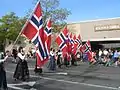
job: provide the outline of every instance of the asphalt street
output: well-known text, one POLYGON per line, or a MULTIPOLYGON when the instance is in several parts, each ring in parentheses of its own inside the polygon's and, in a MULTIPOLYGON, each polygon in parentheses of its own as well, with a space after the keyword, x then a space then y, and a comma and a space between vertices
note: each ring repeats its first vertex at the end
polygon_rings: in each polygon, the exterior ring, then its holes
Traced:
POLYGON ((62 67, 62 69, 58 69, 54 72, 52 72, 47 69, 47 64, 44 68, 43 66, 43 74, 39 75, 34 73, 35 60, 33 59, 29 59, 28 62, 30 74, 30 79, 24 82, 20 81, 14 81, 13 76, 14 71, 16 66, 16 64, 11 62, 11 58, 9 58, 6 63, 6 67, 8 87, 9 89, 7 90, 120 90, 119 88, 120 84, 120 68, 115 66, 107 67, 101 65, 97 65, 91 66, 90 65, 86 63, 82 63, 82 62, 77 66, 66 67, 62 67))

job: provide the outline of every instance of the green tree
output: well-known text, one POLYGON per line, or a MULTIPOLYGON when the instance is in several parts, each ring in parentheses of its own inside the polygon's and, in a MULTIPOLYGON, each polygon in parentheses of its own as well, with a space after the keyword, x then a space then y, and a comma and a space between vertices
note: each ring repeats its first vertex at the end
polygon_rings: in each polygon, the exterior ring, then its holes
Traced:
POLYGON ((19 33, 23 25, 26 20, 25 18, 20 18, 17 16, 16 16, 14 12, 9 12, 11 13, 7 14, 1 18, 0 19, 0 44, 2 45, 0 45, 3 49, 4 48, 6 44, 6 40, 12 41, 16 41, 15 40, 19 33))
MULTIPOLYGON (((62 29, 60 28, 63 28, 66 23, 65 21, 67 18, 69 14, 70 16, 71 12, 65 8, 60 8, 59 5, 59 3, 60 5, 59 0, 40 0, 41 5, 43 12, 42 11, 43 15, 43 21, 44 23, 46 19, 50 17, 51 17, 53 23, 54 31, 54 32, 58 32, 62 29)), ((35 3, 39 0, 34 0, 34 4, 35 3)))

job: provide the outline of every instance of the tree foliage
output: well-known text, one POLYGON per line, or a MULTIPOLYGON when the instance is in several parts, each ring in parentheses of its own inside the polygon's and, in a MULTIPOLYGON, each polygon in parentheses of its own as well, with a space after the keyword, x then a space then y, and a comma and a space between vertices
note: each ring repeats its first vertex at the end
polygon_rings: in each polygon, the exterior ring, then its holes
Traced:
POLYGON ((14 12, 10 12, 12 13, 6 14, 4 17, 3 15, 1 19, 0 17, 0 43, 4 44, 1 46, 5 46, 6 42, 6 39, 11 41, 15 41, 15 40, 19 33, 23 25, 26 20, 25 18, 20 18, 17 16, 16 16, 14 12))
MULTIPOLYGON (((3 47, 1 46, 5 47, 6 41, 6 40, 15 41, 15 40, 17 37, 24 24, 26 21, 26 20, 31 11, 29 11, 29 14, 28 14, 23 18, 21 18, 17 16, 16 15, 14 12, 11 12, 0 18, 0 47, 3 47)), ((59 5, 59 0, 40 0, 42 9, 43 10, 42 14, 43 12, 43 22, 45 23, 47 19, 47 18, 51 17, 53 24, 52 23, 53 30, 54 32, 58 32, 63 28, 66 23, 65 21, 67 18, 69 14, 70 14, 72 13, 65 8, 60 8, 59 5)), ((38 0, 33 0, 35 4, 38 0)), ((21 37, 20 38, 21 40, 21 37)))
MULTIPOLYGON (((69 14, 70 16, 71 12, 65 8, 60 8, 59 5, 59 3, 60 5, 59 0, 40 0, 42 9, 43 10, 42 14, 43 12, 43 21, 45 22, 46 19, 50 17, 51 17, 53 23, 54 31, 54 32, 58 32, 62 27, 63 29, 63 26, 67 23, 65 21, 67 18, 69 14)), ((35 4, 38 0, 34 0, 35 4)))

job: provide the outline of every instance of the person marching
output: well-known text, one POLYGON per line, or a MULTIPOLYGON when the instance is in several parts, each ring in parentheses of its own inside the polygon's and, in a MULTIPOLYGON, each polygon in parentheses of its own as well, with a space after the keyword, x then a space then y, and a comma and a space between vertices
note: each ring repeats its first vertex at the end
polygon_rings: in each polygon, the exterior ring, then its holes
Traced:
POLYGON ((4 59, 4 54, 2 52, 0 55, 0 90, 1 90, 2 86, 3 88, 3 90, 8 90, 6 77, 6 73, 5 66, 5 62, 8 57, 8 52, 6 52, 6 55, 4 59))
POLYGON ((13 58, 13 60, 12 61, 16 63, 17 54, 17 50, 14 48, 12 52, 13 58))
POLYGON ((25 59, 25 55, 23 49, 23 47, 19 47, 17 57, 18 55, 19 60, 16 67, 13 77, 15 80, 20 79, 18 80, 23 80, 24 81, 29 78, 29 72, 27 62, 25 59))
POLYGON ((76 59, 74 54, 72 52, 71 56, 72 60, 71 61, 71 65, 75 66, 76 59))
POLYGON ((57 64, 60 69, 62 65, 62 52, 59 50, 58 49, 57 56, 57 64))
POLYGON ((55 60, 56 62, 55 57, 55 49, 51 48, 50 53, 50 59, 49 70, 53 70, 52 71, 56 70, 56 64, 55 60))

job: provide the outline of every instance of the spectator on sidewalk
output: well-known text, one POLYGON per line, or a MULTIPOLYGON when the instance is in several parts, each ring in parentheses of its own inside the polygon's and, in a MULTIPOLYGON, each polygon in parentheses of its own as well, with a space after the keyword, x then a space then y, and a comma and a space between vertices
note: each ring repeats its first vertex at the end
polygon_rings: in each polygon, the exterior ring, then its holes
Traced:
POLYGON ((114 62, 117 67, 117 62, 119 58, 119 54, 117 50, 115 50, 114 55, 114 62))

